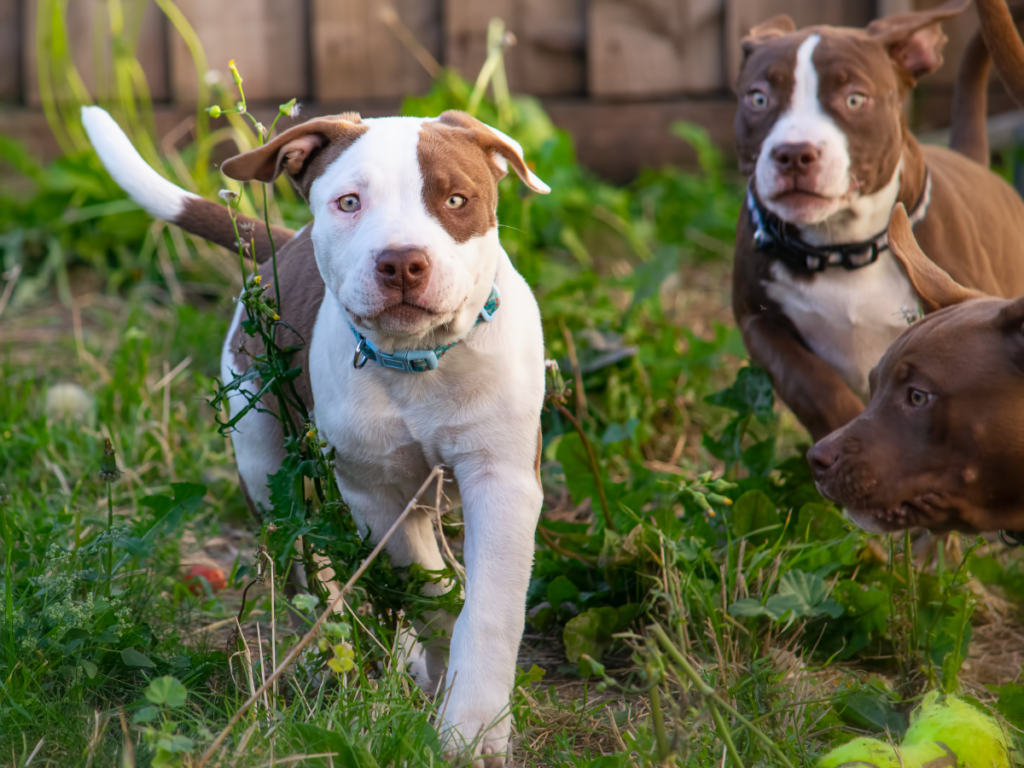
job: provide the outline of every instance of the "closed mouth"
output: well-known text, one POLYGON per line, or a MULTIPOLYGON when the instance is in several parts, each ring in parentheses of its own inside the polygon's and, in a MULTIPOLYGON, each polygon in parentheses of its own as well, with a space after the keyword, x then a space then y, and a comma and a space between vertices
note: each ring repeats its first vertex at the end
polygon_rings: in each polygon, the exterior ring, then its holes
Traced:
POLYGON ((402 300, 402 302, 386 307, 374 315, 372 319, 376 320, 386 317, 388 320, 397 321, 401 323, 413 323, 421 321, 426 318, 436 316, 438 313, 426 307, 408 302, 402 300))
POLYGON ((810 191, 801 189, 789 189, 774 195, 769 199, 774 202, 790 204, 798 203, 832 202, 834 198, 810 191))

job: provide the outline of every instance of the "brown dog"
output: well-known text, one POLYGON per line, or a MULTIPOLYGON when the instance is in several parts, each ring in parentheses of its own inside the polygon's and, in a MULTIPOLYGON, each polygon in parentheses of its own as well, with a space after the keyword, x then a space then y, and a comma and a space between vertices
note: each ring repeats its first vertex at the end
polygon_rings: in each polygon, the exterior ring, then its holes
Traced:
POLYGON ((733 310, 751 359, 768 370, 778 393, 816 440, 847 423, 862 411, 869 392, 868 374, 917 310, 919 296, 886 245, 886 229, 892 208, 901 202, 911 213, 921 245, 934 261, 962 284, 1002 297, 1024 293, 1024 204, 1012 188, 988 169, 984 139, 984 85, 989 63, 985 48, 975 45, 961 75, 952 145, 961 152, 919 145, 907 128, 902 107, 913 84, 940 66, 945 39, 939 24, 962 10, 968 2, 957 0, 935 9, 881 19, 862 29, 814 27, 797 30, 788 16, 777 17, 753 29, 743 43, 745 58, 738 80, 737 148, 742 171, 751 175, 747 207, 738 223, 734 278, 733 310))
POLYGON ((872 399, 863 414, 814 445, 808 456, 820 493, 846 507, 854 521, 865 530, 880 532, 920 526, 938 532, 950 530, 969 532, 1024 529, 1024 483, 1020 474, 1024 461, 1024 299, 998 300, 961 286, 925 256, 915 240, 905 211, 899 206, 893 214, 889 230, 892 251, 899 259, 929 315, 914 323, 889 349, 871 375, 872 399))

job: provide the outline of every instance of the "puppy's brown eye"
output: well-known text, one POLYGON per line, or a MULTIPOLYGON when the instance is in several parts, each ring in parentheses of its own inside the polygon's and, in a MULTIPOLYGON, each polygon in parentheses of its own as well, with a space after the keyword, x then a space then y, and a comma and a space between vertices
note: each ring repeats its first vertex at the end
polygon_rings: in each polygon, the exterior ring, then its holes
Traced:
POLYGON ((339 199, 339 208, 344 212, 356 212, 360 207, 360 200, 358 196, 359 195, 352 194, 344 196, 339 199))
POLYGON ((464 206, 468 199, 462 195, 456 194, 450 196, 445 203, 445 207, 449 209, 458 209, 464 206))
POLYGON ((916 407, 924 407, 930 402, 932 395, 917 389, 910 389, 909 394, 909 400, 912 405, 916 407))

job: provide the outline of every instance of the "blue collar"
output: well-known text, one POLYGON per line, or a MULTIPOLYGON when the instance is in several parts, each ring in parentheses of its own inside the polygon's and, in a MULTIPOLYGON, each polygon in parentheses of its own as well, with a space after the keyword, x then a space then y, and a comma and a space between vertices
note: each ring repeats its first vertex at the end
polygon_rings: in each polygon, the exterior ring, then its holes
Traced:
MULTIPOLYGON (((381 352, 349 323, 357 341, 357 345, 352 365, 357 369, 364 367, 369 360, 373 360, 381 367, 413 373, 430 371, 438 367, 440 358, 448 351, 459 343, 460 339, 437 347, 431 350, 410 350, 400 351, 389 354, 381 352)), ((500 305, 500 293, 495 283, 487 300, 477 318, 474 328, 481 322, 490 322, 500 305)))

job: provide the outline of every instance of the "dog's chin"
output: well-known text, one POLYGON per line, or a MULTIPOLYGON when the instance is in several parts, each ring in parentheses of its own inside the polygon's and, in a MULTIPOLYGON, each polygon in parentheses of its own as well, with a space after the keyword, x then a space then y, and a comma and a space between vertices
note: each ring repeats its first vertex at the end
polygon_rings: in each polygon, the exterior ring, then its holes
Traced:
POLYGON ((767 207, 784 221, 797 225, 809 226, 819 224, 840 210, 844 199, 802 190, 790 190, 775 195, 766 201, 767 207))
POLYGON ((362 317, 365 324, 380 333, 397 336, 424 336, 443 323, 448 316, 424 307, 404 302, 362 317))
POLYGON ((971 526, 961 522, 955 515, 948 514, 948 510, 939 509, 921 498, 884 507, 846 507, 846 511, 852 521, 860 528, 870 533, 890 533, 911 528, 924 528, 934 533, 943 533, 954 530, 967 533, 975 532, 971 526))

